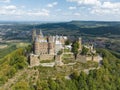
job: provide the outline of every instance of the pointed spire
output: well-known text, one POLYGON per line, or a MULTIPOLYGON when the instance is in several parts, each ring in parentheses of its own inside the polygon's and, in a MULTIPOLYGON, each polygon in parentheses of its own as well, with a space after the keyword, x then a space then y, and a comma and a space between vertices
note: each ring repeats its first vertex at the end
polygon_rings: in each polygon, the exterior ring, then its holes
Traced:
POLYGON ((43 34, 41 28, 39 33, 41 37, 42 36, 43 38, 43 34))
POLYGON ((32 40, 35 41, 36 35, 36 29, 33 29, 32 32, 32 40))

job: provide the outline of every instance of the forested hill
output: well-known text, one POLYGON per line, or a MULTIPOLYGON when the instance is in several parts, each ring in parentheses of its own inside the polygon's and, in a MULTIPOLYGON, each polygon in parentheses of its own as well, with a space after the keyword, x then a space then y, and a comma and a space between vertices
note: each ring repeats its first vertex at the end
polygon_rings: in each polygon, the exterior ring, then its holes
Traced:
MULTIPOLYGON (((101 55, 103 56, 103 60, 102 65, 99 69, 91 70, 90 69, 89 73, 86 73, 82 71, 79 73, 78 71, 74 70, 73 69, 70 75, 71 78, 69 79, 63 77, 64 74, 62 74, 58 71, 62 69, 63 71, 61 72, 65 73, 64 71, 65 67, 58 67, 58 69, 55 67, 51 68, 38 66, 39 67, 30 68, 26 66, 28 66, 27 59, 25 56, 25 52, 26 50, 29 51, 29 48, 25 48, 27 49, 25 50, 21 48, 14 51, 8 55, 3 58, 0 62, 0 90, 120 90, 120 59, 118 58, 107 50, 103 49, 98 49, 97 52, 102 54, 101 55), (53 73, 54 69, 57 72, 53 73), (44 73, 44 76, 41 74, 44 73), (55 74, 58 73, 60 74, 55 74), (55 78, 56 76, 56 80, 55 78)), ((65 71, 67 71, 66 69, 65 71)))
POLYGON ((120 22, 106 22, 90 21, 72 21, 70 22, 53 23, 50 23, 38 25, 37 24, 36 28, 40 28, 43 29, 44 32, 54 33, 53 34, 56 32, 60 34, 62 34, 64 31, 64 34, 70 35, 74 35, 72 34, 77 35, 85 34, 96 35, 120 35, 120 22))

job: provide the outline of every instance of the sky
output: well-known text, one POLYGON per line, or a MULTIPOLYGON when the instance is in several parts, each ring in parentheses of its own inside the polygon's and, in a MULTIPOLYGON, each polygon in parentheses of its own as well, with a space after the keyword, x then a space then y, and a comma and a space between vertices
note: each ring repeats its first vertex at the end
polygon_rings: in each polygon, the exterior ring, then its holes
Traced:
POLYGON ((0 0, 0 21, 69 21, 74 20, 91 21, 120 21, 120 0, 0 0))

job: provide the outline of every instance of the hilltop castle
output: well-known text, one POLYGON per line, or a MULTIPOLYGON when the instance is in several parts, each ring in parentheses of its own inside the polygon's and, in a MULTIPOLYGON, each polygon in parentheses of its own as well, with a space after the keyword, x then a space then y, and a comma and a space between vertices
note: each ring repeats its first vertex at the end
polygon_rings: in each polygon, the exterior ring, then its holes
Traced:
MULTIPOLYGON (((39 65, 39 62, 43 60, 54 60, 57 55, 59 51, 64 49, 65 42, 68 38, 65 36, 57 36, 59 35, 53 36, 48 35, 50 36, 44 36, 41 30, 40 30, 38 34, 37 34, 36 30, 33 30, 32 33, 33 48, 33 52, 34 53, 30 54, 30 65, 33 66, 39 65)), ((81 41, 80 42, 81 44, 81 41)))
POLYGON ((48 54, 52 55, 56 55, 58 51, 64 48, 65 47, 63 47, 65 42, 67 39, 67 37, 65 36, 57 36, 59 35, 53 36, 44 36, 41 30, 40 30, 39 34, 36 34, 36 30, 33 30, 32 37, 33 42, 34 54, 39 55, 48 54))
MULTIPOLYGON (((32 33, 33 50, 33 54, 32 52, 29 57, 30 65, 31 66, 36 66, 41 65, 41 61, 46 60, 50 60, 52 61, 53 59, 54 65, 60 66, 65 64, 62 61, 63 56, 62 58, 62 56, 66 54, 71 54, 71 57, 74 58, 74 56, 72 52, 71 51, 72 45, 71 47, 72 43, 68 44, 70 45, 65 45, 65 43, 68 39, 68 37, 64 36, 57 36, 59 35, 53 36, 44 36, 41 30, 38 32, 35 31, 37 30, 33 30, 32 33), (67 53, 63 51, 65 50, 67 50, 65 49, 70 50, 67 53), (60 53, 59 55, 60 51, 64 52, 61 55, 60 53)), ((96 54, 96 50, 95 50, 93 45, 92 44, 90 45, 91 44, 84 45, 82 44, 82 40, 80 37, 74 41, 78 41, 79 45, 79 49, 78 50, 79 52, 76 60, 80 62, 84 62, 82 63, 89 61, 93 61, 98 62, 102 59, 101 58, 100 56, 96 54)))

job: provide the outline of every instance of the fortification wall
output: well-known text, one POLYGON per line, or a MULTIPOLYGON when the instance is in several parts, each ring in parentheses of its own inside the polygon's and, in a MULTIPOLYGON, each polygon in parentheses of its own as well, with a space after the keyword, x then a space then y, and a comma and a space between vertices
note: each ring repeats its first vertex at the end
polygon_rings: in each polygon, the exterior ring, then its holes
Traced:
POLYGON ((39 57, 38 59, 39 56, 38 55, 30 54, 30 59, 29 57, 30 61, 30 66, 37 66, 41 63, 39 63, 39 57))
POLYGON ((93 59, 93 61, 98 62, 100 61, 98 56, 94 56, 93 59))
POLYGON ((93 59, 93 57, 91 56, 86 56, 86 61, 92 61, 93 59))
POLYGON ((99 61, 99 57, 97 56, 86 56, 78 55, 77 57, 77 61, 79 61, 83 63, 87 62, 88 61, 100 62, 99 61))
POLYGON ((60 55, 56 55, 55 58, 55 62, 56 66, 62 66, 63 64, 62 59, 62 55, 64 54, 60 55))
POLYGON ((40 59, 41 61, 44 60, 50 60, 54 59, 54 55, 46 54, 42 54, 44 55, 40 55, 40 59))
POLYGON ((90 61, 99 62, 99 57, 97 56, 87 56, 86 59, 86 61, 90 61))
POLYGON ((78 55, 76 60, 80 62, 84 63, 88 62, 86 60, 86 56, 78 55))

